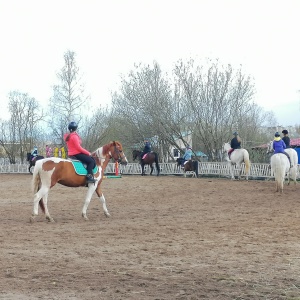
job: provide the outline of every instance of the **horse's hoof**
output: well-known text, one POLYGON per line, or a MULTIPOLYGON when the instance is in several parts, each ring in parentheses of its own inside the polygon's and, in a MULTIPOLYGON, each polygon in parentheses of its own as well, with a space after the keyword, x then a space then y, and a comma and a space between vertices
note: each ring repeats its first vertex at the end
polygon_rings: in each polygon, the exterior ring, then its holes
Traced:
POLYGON ((55 222, 53 218, 51 217, 46 217, 46 220, 49 222, 55 222))
POLYGON ((108 212, 104 212, 104 215, 107 217, 111 217, 111 216, 108 212))
POLYGON ((30 219, 30 223, 34 223, 35 219, 34 221, 34 216, 31 216, 30 219))
POLYGON ((84 220, 88 221, 89 220, 86 214, 82 213, 82 218, 83 216, 84 220))

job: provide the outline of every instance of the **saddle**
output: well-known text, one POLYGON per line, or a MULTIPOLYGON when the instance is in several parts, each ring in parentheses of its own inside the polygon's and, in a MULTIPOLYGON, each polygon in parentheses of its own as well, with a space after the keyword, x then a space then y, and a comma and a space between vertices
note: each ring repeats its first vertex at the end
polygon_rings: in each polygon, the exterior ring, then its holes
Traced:
POLYGON ((149 153, 153 152, 151 151, 152 152, 145 153, 142 158, 143 159, 145 159, 149 153))
MULTIPOLYGON (((81 175, 87 176, 87 168, 86 170, 87 165, 83 163, 74 157, 70 156, 72 157, 69 157, 69 160, 71 160, 73 166, 76 174, 81 175)), ((93 170, 93 174, 96 174, 98 171, 98 167, 97 164, 93 170)))

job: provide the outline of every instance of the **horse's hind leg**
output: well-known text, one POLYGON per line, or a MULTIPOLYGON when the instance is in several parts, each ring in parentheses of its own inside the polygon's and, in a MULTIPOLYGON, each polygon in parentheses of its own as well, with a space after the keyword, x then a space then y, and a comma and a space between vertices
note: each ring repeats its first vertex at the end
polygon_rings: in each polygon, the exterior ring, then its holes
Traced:
POLYGON ((41 205, 42 208, 44 208, 44 212, 46 216, 46 217, 49 221, 53 221, 53 220, 50 215, 47 206, 47 199, 49 190, 50 189, 46 187, 42 187, 34 196, 34 203, 32 216, 31 216, 30 220, 32 223, 37 215, 38 217, 38 206, 40 201, 43 201, 43 202, 41 205), (45 200, 45 203, 44 201, 45 200))
POLYGON ((46 193, 43 198, 42 201, 44 202, 45 212, 46 219, 50 222, 54 222, 54 219, 50 216, 50 212, 49 214, 47 203, 48 203, 48 197, 49 193, 46 193))

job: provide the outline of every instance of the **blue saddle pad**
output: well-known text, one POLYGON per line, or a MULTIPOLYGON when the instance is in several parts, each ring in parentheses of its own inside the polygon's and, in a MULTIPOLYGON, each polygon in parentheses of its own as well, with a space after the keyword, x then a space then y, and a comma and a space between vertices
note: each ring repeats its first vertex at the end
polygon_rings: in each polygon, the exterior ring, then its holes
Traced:
MULTIPOLYGON (((79 175, 87 175, 87 170, 85 166, 81 161, 77 161, 73 160, 72 162, 75 172, 79 175)), ((93 174, 97 173, 98 171, 98 167, 97 164, 93 170, 93 174)))

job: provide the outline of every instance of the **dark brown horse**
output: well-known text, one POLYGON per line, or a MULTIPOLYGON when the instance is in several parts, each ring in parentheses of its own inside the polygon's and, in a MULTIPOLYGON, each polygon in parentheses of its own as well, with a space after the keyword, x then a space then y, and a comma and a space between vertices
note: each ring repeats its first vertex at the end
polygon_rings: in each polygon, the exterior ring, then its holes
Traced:
POLYGON ((33 158, 32 157, 31 153, 29 153, 31 152, 27 153, 27 161, 29 162, 29 166, 28 170, 30 174, 31 173, 32 175, 31 168, 35 166, 36 161, 43 159, 44 159, 44 156, 42 156, 38 155, 33 158))
POLYGON ((140 162, 142 171, 141 175, 143 176, 145 175, 145 171, 144 169, 145 165, 149 165, 151 169, 150 174, 151 175, 152 175, 154 167, 153 168, 153 163, 155 163, 157 171, 157 176, 159 176, 160 172, 160 170, 158 160, 158 154, 155 152, 146 153, 148 154, 146 156, 143 160, 141 156, 142 154, 142 152, 138 150, 133 150, 132 154, 133 156, 133 161, 134 161, 138 158, 140 162))
MULTIPOLYGON (((37 161, 34 170, 32 182, 34 194, 34 201, 33 212, 31 218, 31 223, 38 214, 38 207, 40 204, 40 207, 45 214, 48 221, 53 221, 53 219, 50 215, 47 207, 48 195, 51 188, 57 183, 61 184, 68 187, 76 187, 87 186, 85 175, 78 175, 75 170, 72 161, 67 159, 63 159, 55 157, 52 157, 37 161)), ((106 206, 105 198, 100 187, 105 169, 108 163, 112 158, 122 164, 127 164, 127 159, 123 151, 121 143, 114 141, 99 148, 90 154, 95 160, 98 169, 95 174, 96 183, 89 183, 84 205, 82 211, 83 218, 87 220, 87 209, 95 190, 103 206, 104 212, 106 216, 110 216, 106 206)), ((71 200, 74 194, 71 190, 70 194, 71 200)))
POLYGON ((186 161, 182 158, 177 158, 176 162, 178 167, 182 167, 182 168, 184 172, 185 178, 186 176, 186 172, 188 171, 195 172, 197 178, 198 176, 198 161, 196 160, 190 160, 186 161))

